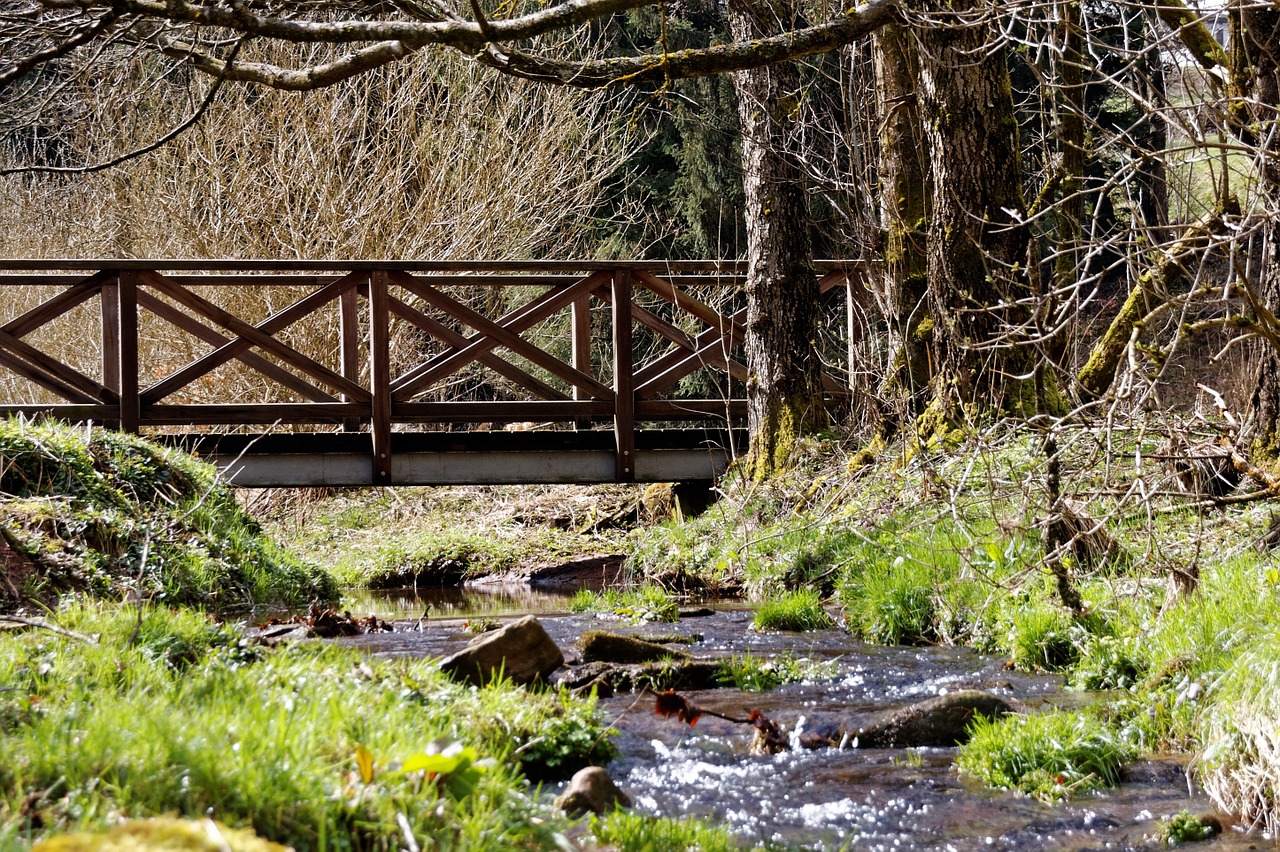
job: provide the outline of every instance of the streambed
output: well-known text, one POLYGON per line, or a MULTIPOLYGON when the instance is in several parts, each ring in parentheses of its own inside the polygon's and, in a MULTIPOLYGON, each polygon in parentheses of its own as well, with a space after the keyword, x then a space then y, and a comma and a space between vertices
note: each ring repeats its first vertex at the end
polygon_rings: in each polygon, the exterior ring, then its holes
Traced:
MULTIPOLYGON (((653 698, 623 692, 600 701, 601 710, 620 732, 617 743, 623 755, 608 770, 641 812, 677 818, 696 815, 728 828, 750 843, 822 849, 929 850, 1030 849, 1156 849, 1160 820, 1184 809, 1200 814, 1214 810, 1206 796, 1187 778, 1182 757, 1154 757, 1131 766, 1121 787, 1054 806, 985 787, 960 776, 952 766, 955 748, 795 750, 772 756, 749 755, 750 730, 706 715, 693 727, 653 714, 653 698)), ((834 676, 821 682, 788 685, 765 693, 745 693, 733 688, 686 692, 701 707, 735 715, 754 708, 794 731, 830 722, 857 722, 883 710, 905 706, 949 690, 983 688, 1033 709, 1078 704, 1090 696, 1062 691, 1060 677, 1005 672, 1001 660, 960 648, 891 648, 863 645, 837 629, 799 634, 753 632, 748 608, 718 605, 709 616, 684 618, 677 625, 635 625, 601 616, 565 614, 566 599, 548 595, 534 605, 545 628, 572 660, 576 638, 585 630, 602 628, 640 636, 675 633, 700 637, 696 644, 678 647, 703 660, 747 653, 764 657, 782 654, 833 662, 834 676)), ((362 635, 345 640, 380 656, 438 656, 454 652, 474 637, 461 626, 465 617, 498 617, 509 608, 492 601, 475 613, 459 612, 449 620, 428 618, 419 631, 362 635)), ((1222 850, 1273 848, 1271 841, 1227 827, 1225 835, 1197 845, 1222 850)), ((403 609, 378 615, 406 617, 403 609)))

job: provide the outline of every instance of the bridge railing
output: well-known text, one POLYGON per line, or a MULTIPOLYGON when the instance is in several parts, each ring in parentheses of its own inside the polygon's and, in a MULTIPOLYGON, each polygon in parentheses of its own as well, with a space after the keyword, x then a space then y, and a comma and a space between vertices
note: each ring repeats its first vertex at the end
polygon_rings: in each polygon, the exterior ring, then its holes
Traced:
MULTIPOLYGON (((131 431, 205 428, 249 432, 267 425, 369 433, 374 483, 391 482, 392 432, 438 429, 444 424, 562 423, 613 427, 617 481, 634 479, 637 422, 666 421, 731 423, 745 414, 746 368, 740 353, 745 334, 741 263, 539 262, 527 263, 207 261, 139 261, 0 261, 0 414, 50 415, 75 421, 96 421, 131 431), (717 395, 690 394, 680 383, 709 368, 721 374, 717 395), (485 391, 476 398, 476 375, 489 376, 485 391), (470 386, 472 398, 457 398, 459 386, 470 386)), ((831 264, 819 273, 823 291, 847 284, 847 273, 831 264)), ((832 397, 848 394, 845 378, 823 376, 832 397)))

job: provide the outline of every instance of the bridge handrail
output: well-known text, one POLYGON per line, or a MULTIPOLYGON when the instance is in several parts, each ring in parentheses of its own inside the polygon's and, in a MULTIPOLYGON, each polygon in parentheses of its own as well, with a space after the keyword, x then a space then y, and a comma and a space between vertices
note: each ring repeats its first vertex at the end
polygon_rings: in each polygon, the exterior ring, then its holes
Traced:
MULTIPOLYGON (((584 273, 613 270, 647 271, 670 274, 695 274, 718 273, 734 276, 746 275, 746 260, 504 260, 500 261, 458 260, 365 259, 357 260, 317 259, 309 260, 263 259, 85 259, 48 258, 42 259, 0 259, 0 272, 75 271, 123 271, 146 270, 176 272, 325 272, 335 273, 366 272, 392 269, 408 272, 431 273, 584 273)), ((818 274, 852 270, 862 265, 862 261, 824 259, 813 262, 814 272, 818 274)))

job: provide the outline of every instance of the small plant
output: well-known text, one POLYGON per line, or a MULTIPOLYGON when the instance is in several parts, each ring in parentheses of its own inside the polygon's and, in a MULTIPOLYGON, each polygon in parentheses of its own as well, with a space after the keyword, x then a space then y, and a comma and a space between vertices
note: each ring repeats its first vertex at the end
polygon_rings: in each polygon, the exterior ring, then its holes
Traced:
POLYGON ((834 622, 823 606, 819 595, 811 590, 803 589, 788 593, 777 600, 763 602, 757 610, 753 619, 753 626, 760 630, 810 631, 834 627, 834 622))
POLYGON ((720 663, 719 682, 746 692, 757 692, 768 691, 784 684, 829 679, 835 676, 839 669, 838 661, 819 662, 798 658, 791 654, 782 654, 768 659, 748 653, 741 655, 734 655, 720 663))
POLYGON ((1160 838, 1169 845, 1178 845, 1183 843, 1203 841, 1217 834, 1220 830, 1213 820, 1205 820, 1184 810, 1162 822, 1160 838))
POLYGON ((1067 612, 1051 605, 1042 603, 1029 603, 1022 605, 1013 604, 1008 635, 1007 649, 1016 668, 1025 671, 1059 671, 1072 667, 1081 656, 1076 640, 1076 628, 1067 612))
POLYGON ((659 818, 619 811, 605 818, 591 817, 590 828, 600 846, 616 849, 620 852, 652 852, 656 850, 699 850, 703 852, 736 852, 742 848, 740 844, 729 831, 692 820, 659 818))
POLYGON ((1009 716, 993 721, 979 718, 973 723, 971 740, 961 748, 956 762, 960 769, 992 786, 1021 791, 1045 801, 1054 801, 1104 786, 1115 786, 1121 767, 1133 757, 1132 747, 1101 721, 1085 713, 1054 711, 1042 714, 1009 716))
POLYGON ((475 634, 481 634, 499 629, 500 623, 494 619, 488 618, 477 618, 463 622, 463 627, 467 632, 475 634))
POLYGON ((885 645, 913 645, 926 643, 935 639, 937 614, 934 599, 933 567, 899 556, 887 570, 870 570, 863 573, 852 591, 845 596, 848 606, 847 620, 852 631, 867 641, 885 645))
POLYGON ((576 613, 591 612, 611 613, 630 620, 634 623, 653 622, 673 623, 679 620, 679 607, 676 598, 657 585, 645 585, 636 588, 626 589, 608 589, 602 592, 593 592, 589 590, 580 590, 570 601, 569 610, 576 613))

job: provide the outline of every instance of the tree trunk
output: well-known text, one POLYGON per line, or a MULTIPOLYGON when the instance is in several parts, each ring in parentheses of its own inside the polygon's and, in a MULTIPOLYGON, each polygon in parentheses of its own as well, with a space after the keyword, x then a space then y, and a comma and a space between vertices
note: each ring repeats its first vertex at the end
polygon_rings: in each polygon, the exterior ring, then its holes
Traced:
POLYGON ((881 130, 879 169, 883 265, 882 301, 888 313, 893 369, 885 395, 888 401, 904 403, 895 420, 907 423, 919 410, 919 399, 930 383, 927 344, 932 326, 925 300, 928 287, 927 231, 929 194, 924 163, 929 159, 916 91, 919 74, 919 59, 912 37, 899 23, 883 26, 874 41, 878 119, 881 130))
MULTIPOLYGON (((812 265, 811 224, 804 175, 788 151, 792 127, 799 117, 800 77, 794 64, 788 63, 734 74, 742 137, 745 216, 748 240, 747 323, 748 410, 751 439, 750 470, 758 480, 786 468, 798 437, 827 426, 816 341, 819 319, 819 293, 812 265)), ((793 10, 761 0, 735 0, 727 6, 734 39, 746 41, 773 35, 796 16, 793 10)))
MULTIPOLYGON (((1234 14, 1232 65, 1237 74, 1253 73, 1238 80, 1238 99, 1229 107, 1237 137, 1257 147, 1265 202, 1263 230, 1265 261, 1261 284, 1263 302, 1274 312, 1280 308, 1280 137, 1280 53, 1276 50, 1280 40, 1280 10, 1274 5, 1241 2, 1234 14)), ((1280 351, 1269 346, 1262 359, 1252 405, 1257 431, 1254 448, 1272 460, 1280 458, 1280 351)))
POLYGON ((1015 303, 1028 295, 1028 229, 1018 220, 1024 208, 1017 124, 1005 49, 997 43, 998 34, 976 0, 958 0, 945 6, 926 0, 926 21, 914 28, 921 50, 920 96, 929 154, 931 196, 928 235, 928 269, 932 364, 932 401, 921 425, 927 440, 976 412, 990 410, 1028 416, 1036 410, 1036 395, 1030 376, 1035 354, 1025 343, 1026 306, 1015 303))

